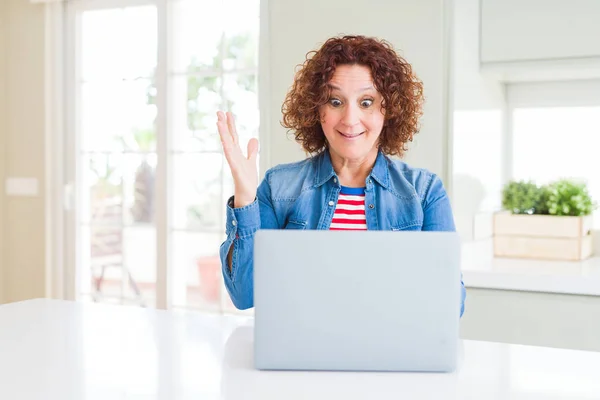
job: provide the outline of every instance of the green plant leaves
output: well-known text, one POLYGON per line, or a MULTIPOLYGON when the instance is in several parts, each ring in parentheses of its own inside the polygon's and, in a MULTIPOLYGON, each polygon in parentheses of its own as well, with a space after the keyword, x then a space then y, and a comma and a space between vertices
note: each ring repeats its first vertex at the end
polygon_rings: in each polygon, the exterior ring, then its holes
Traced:
POLYGON ((592 213, 596 207, 589 195, 587 188, 585 184, 572 181, 566 179, 562 179, 549 185, 549 195, 548 202, 549 214, 554 215, 559 215, 579 216, 588 215, 592 213))
POLYGON ((503 195, 502 204, 504 208, 515 214, 533 214, 540 200, 542 194, 539 188, 532 181, 511 181, 503 188, 503 195))
POLYGON ((586 184, 567 179, 561 179, 547 185, 539 186, 530 181, 511 181, 504 186, 502 194, 502 204, 503 208, 510 211, 514 214, 534 214, 580 216, 589 215, 595 210, 597 206, 592 200, 589 194, 586 184))

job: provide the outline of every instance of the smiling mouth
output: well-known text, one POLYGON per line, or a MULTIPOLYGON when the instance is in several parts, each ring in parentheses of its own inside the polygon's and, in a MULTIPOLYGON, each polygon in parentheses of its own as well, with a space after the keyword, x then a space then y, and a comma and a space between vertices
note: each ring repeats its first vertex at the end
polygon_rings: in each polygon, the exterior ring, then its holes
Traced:
POLYGON ((362 135, 364 132, 359 133, 355 134, 351 134, 343 133, 338 131, 338 133, 344 137, 349 138, 355 138, 362 135))

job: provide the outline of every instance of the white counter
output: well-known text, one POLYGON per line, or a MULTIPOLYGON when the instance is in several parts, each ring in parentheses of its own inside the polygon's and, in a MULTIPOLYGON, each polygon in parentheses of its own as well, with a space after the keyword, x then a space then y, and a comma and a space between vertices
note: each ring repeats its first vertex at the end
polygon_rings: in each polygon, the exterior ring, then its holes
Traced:
POLYGON ((560 399, 579 400, 600 399, 600 353, 503 344, 490 342, 462 341, 459 369, 453 374, 264 371, 253 369, 253 320, 245 317, 229 317, 150 310, 130 307, 46 300, 34 300, 0 306, 0 399, 38 400, 55 399, 65 400, 124 399, 258 399, 262 400, 331 399, 442 399, 497 400, 501 399, 528 400, 560 399))
POLYGON ((600 257, 594 257, 578 262, 500 258, 493 258, 493 249, 491 240, 464 243, 462 250, 462 262, 463 280, 466 287, 526 291, 600 296, 600 257))

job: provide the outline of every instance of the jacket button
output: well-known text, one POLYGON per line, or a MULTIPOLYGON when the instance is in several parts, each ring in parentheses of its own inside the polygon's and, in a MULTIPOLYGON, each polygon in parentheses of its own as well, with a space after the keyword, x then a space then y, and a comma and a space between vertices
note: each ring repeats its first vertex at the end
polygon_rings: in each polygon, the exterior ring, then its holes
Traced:
POLYGON ((334 204, 334 202, 333 201, 329 201, 328 205, 329 203, 329 206, 333 206, 334 204))
POLYGON ((373 204, 369 204, 368 208, 369 206, 369 209, 374 209, 375 206, 373 204))
POLYGON ((236 220, 233 220, 232 223, 233 226, 236 226, 237 224, 236 220))

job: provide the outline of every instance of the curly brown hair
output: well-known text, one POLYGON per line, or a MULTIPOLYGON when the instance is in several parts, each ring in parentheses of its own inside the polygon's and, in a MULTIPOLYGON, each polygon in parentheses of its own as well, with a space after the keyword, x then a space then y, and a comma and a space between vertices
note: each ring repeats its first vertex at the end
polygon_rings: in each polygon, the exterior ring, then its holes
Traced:
POLYGON ((319 50, 309 52, 296 75, 292 86, 286 97, 282 107, 283 118, 282 125, 292 133, 308 154, 319 153, 328 147, 320 122, 319 108, 329 100, 330 92, 328 85, 338 65, 363 65, 370 69, 375 88, 383 96, 382 107, 385 111, 384 124, 379 140, 379 149, 386 154, 402 156, 406 150, 405 146, 419 130, 419 119, 422 114, 423 98, 423 85, 413 72, 411 65, 396 53, 390 43, 380 39, 354 35, 330 38, 326 41, 319 50))

